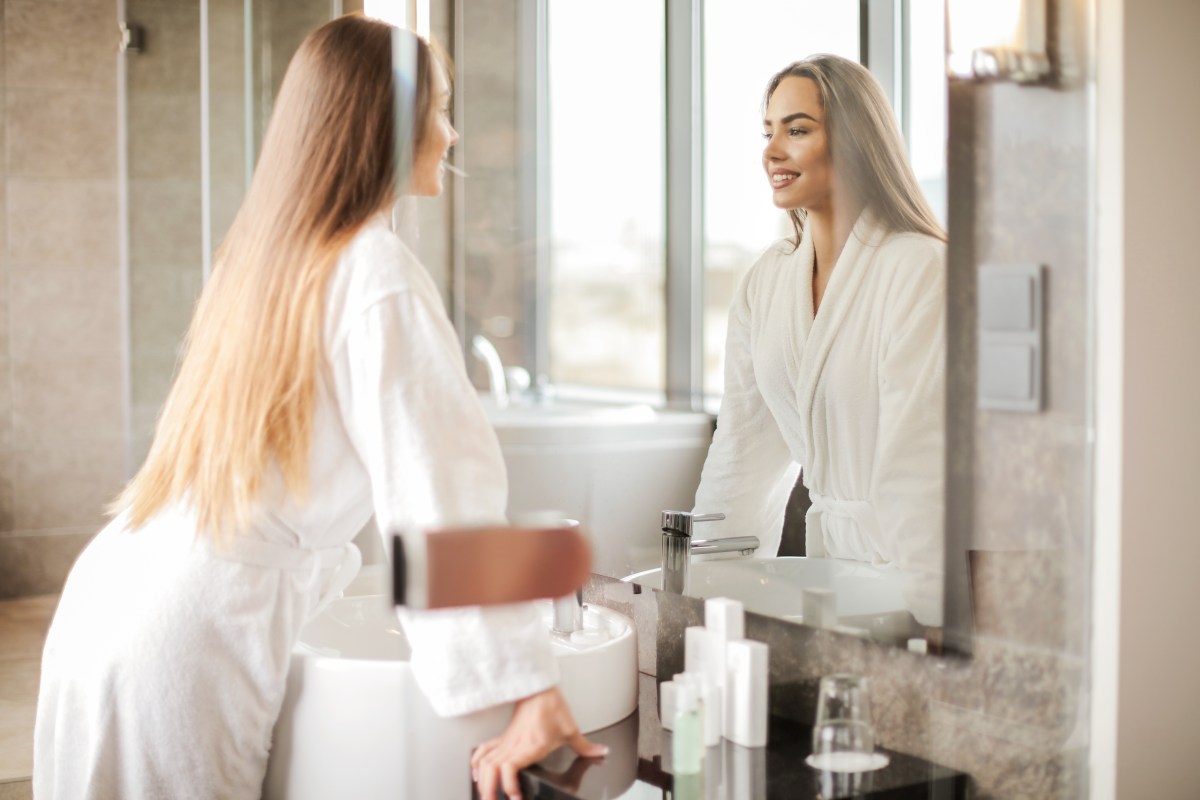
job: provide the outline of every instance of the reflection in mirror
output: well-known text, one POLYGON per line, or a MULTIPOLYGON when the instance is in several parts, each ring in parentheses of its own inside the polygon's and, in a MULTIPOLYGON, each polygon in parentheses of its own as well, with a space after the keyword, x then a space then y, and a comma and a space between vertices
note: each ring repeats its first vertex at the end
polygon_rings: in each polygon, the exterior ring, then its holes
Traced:
MULTIPOLYGON (((621 5, 604 34, 587 3, 479 0, 467 6, 432 0, 414 5, 456 64, 455 118, 462 137, 450 160, 469 177, 455 177, 443 199, 418 201, 419 255, 439 284, 464 344, 469 372, 489 405, 509 465, 512 513, 551 508, 585 521, 595 536, 598 572, 620 578, 661 565, 661 510, 726 511, 727 521, 697 525, 696 539, 753 534, 763 543, 752 556, 724 555, 693 565, 692 592, 743 595, 752 610, 804 621, 804 587, 833 589, 837 596, 836 623, 900 642, 917 627, 910 609, 881 618, 878 603, 905 592, 893 567, 854 560, 808 558, 805 518, 832 516, 828 500, 865 501, 874 484, 833 494, 814 462, 808 480, 824 498, 806 515, 807 495, 799 490, 783 513, 791 482, 743 476, 739 497, 694 503, 721 398, 729 395, 726 341, 738 288, 759 256, 793 231, 762 170, 763 92, 772 73, 809 53, 826 52, 870 64, 904 135, 915 176, 940 219, 945 205, 945 88, 941 3, 898 3, 910 17, 901 25, 893 12, 866 19, 891 3, 830 4, 814 0, 756 0, 737 4, 683 3, 621 5), (703 46, 682 69, 668 65, 667 41, 678 39, 699 25, 703 46), (679 92, 697 113, 683 120, 666 112, 679 92), (769 523, 740 521, 738 507, 771 510, 769 523), (468 349, 478 334, 492 344, 489 364, 468 349), (691 176, 682 197, 676 179, 681 161, 691 176), (762 36, 762 30, 784 30, 788 37, 762 36)), ((244 191, 276 84, 297 42, 336 7, 325 0, 205 3, 206 16, 146 0, 128 0, 128 14, 148 31, 145 52, 126 60, 133 464, 141 459, 172 373, 179 343, 207 263, 244 191)), ((855 443, 854 464, 873 463, 869 442, 884 442, 881 418, 863 422, 822 380, 845 379, 852 391, 877 389, 863 360, 836 360, 850 333, 865 340, 895 322, 864 314, 828 339, 829 355, 805 383, 837 419, 827 418, 826 467, 837 471, 847 440, 855 443)), ((930 477, 896 462, 890 479, 900 495, 930 477)), ((852 271, 834 272, 813 324, 830 311, 852 271)), ((891 562, 897 554, 864 547, 855 554, 891 562)), ((795 387, 802 377, 783 369, 769 378, 795 387)), ((888 300, 921 289, 914 281, 886 294, 888 300)), ((811 287, 796 285, 795 301, 812 300, 811 287)), ((878 518, 881 529, 900 524, 890 511, 878 518)), ((847 250, 868 244, 850 235, 847 250)))
POLYGON ((800 469, 811 503, 804 517, 806 558, 841 559, 898 569, 906 607, 922 625, 941 626, 945 359, 945 237, 910 168, 887 99, 877 79, 856 61, 820 54, 785 67, 769 81, 763 122, 763 167, 776 206, 789 211, 795 233, 770 247, 741 282, 731 306, 726 351, 725 390, 717 425, 696 498, 697 509, 726 515, 709 526, 719 536, 759 533, 761 558, 778 554, 786 503, 800 469))

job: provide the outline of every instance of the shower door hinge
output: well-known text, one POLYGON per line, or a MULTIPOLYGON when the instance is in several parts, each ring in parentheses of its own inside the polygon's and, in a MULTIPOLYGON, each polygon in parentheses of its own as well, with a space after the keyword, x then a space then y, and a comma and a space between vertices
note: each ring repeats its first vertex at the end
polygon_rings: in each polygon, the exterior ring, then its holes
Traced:
POLYGON ((143 50, 144 36, 144 32, 141 26, 121 21, 119 25, 120 38, 119 45, 119 51, 122 53, 139 53, 143 50))

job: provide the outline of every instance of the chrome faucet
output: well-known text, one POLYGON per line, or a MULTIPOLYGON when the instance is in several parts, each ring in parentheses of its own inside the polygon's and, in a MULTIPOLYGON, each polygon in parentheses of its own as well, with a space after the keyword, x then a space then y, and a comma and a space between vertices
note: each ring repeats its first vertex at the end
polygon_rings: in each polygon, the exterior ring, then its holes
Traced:
POLYGON ((490 393, 498 408, 507 408, 509 397, 506 375, 503 363, 497 350, 491 341, 481 334, 475 334, 472 339, 472 353, 484 362, 488 372, 490 393))
POLYGON ((664 591, 680 594, 686 593, 691 553, 715 554, 735 551, 743 555, 751 555, 759 546, 760 542, 756 536, 743 536, 704 540, 692 540, 692 527, 695 522, 722 520, 726 515, 719 513, 698 515, 689 512, 664 510, 661 514, 662 544, 661 587, 664 591))
POLYGON ((552 632, 559 635, 568 635, 583 628, 583 589, 579 588, 575 593, 553 600, 553 613, 552 632))

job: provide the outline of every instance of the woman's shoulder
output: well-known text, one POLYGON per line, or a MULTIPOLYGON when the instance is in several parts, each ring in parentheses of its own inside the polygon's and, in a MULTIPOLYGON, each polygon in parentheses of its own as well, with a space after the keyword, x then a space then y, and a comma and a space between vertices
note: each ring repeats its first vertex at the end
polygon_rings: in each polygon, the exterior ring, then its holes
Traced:
POLYGON ((419 296, 433 308, 441 300, 431 278, 414 253, 391 229, 386 219, 381 214, 362 227, 340 253, 327 287, 326 324, 330 335, 336 340, 340 330, 380 303, 402 295, 419 296))
POLYGON ((935 264, 944 264, 946 256, 946 243, 940 239, 924 233, 904 231, 889 234, 880 245, 880 251, 899 261, 910 261, 915 260, 935 264))
POLYGON ((800 247, 793 238, 783 238, 774 242, 759 254, 752 264, 748 271, 748 277, 759 276, 760 279, 776 274, 783 270, 791 268, 796 261, 800 260, 800 247))
POLYGON ((359 230, 341 253, 332 281, 331 294, 337 295, 340 288, 347 298, 354 297, 365 303, 373 302, 381 297, 415 289, 426 290, 431 279, 417 257, 401 238, 392 231, 386 219, 381 215, 370 221, 359 230))

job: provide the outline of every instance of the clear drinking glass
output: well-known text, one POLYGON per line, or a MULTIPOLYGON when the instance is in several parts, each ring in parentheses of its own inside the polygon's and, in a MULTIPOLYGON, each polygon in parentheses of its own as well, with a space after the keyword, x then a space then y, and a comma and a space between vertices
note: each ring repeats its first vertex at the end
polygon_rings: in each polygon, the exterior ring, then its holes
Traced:
POLYGON ((820 682, 817 715, 814 728, 812 753, 807 760, 812 767, 833 772, 861 772, 877 769, 887 764, 887 757, 875 752, 875 736, 871 713, 867 679, 861 676, 841 674, 823 677, 820 682))

